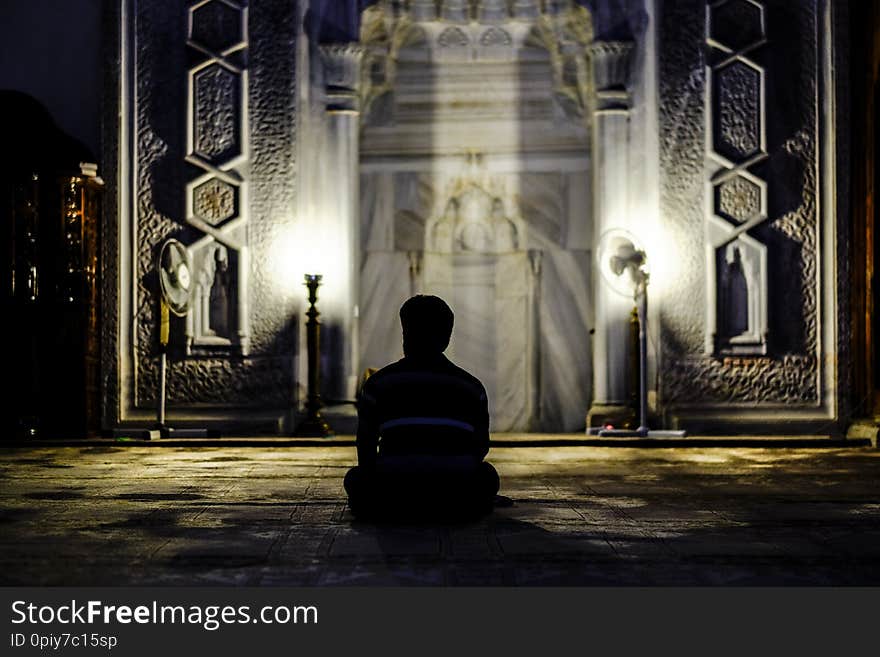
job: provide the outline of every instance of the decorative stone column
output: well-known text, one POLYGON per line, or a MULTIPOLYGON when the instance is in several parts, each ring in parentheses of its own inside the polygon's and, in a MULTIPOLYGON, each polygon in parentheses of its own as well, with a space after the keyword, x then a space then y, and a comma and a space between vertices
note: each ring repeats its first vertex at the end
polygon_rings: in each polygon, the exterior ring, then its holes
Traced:
MULTIPOLYGON (((627 90, 633 44, 629 42, 593 42, 587 51, 592 67, 595 90, 592 124, 594 221, 594 251, 598 246, 602 235, 613 228, 630 229, 628 177, 630 96, 627 90)), ((587 416, 587 427, 609 424, 619 427, 635 423, 636 415, 630 399, 629 365, 634 347, 629 338, 629 317, 635 302, 610 288, 601 272, 594 270, 593 279, 595 319, 593 341, 593 400, 587 416)))
POLYGON ((470 7, 467 0, 442 0, 441 7, 441 17, 445 20, 455 23, 465 23, 469 21, 470 7))
POLYGON ((535 18, 538 14, 537 0, 514 0, 512 8, 512 16, 516 19, 522 20, 535 18))
POLYGON ((509 16, 506 0, 480 0, 478 11, 478 20, 483 23, 496 23, 504 21, 509 16))
POLYGON ((412 0, 410 6, 410 10, 413 20, 420 21, 431 21, 437 19, 437 9, 435 0, 412 0))
POLYGON ((332 235, 333 253, 327 253, 326 258, 339 258, 344 265, 336 268, 342 271, 342 281, 334 282, 335 295, 320 304, 325 326, 331 329, 323 339, 328 366, 323 395, 328 399, 353 399, 357 380, 357 331, 359 272, 359 97, 358 93, 364 47, 356 43, 320 44, 319 49, 324 74, 325 126, 324 151, 321 155, 320 170, 323 216, 318 218, 332 235))

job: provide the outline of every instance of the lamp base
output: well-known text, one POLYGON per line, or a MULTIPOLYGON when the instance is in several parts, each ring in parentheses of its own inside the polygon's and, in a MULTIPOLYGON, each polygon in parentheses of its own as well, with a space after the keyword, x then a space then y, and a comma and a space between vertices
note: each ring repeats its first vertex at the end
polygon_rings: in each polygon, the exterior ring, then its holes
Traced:
POLYGON ((306 418, 296 427, 295 436, 300 437, 330 437, 334 435, 333 431, 324 419, 320 413, 316 413, 312 416, 306 418))
POLYGON ((632 406, 621 404, 594 403, 589 410, 586 419, 587 433, 593 435, 610 425, 612 428, 630 431, 634 431, 639 423, 636 411, 632 406))

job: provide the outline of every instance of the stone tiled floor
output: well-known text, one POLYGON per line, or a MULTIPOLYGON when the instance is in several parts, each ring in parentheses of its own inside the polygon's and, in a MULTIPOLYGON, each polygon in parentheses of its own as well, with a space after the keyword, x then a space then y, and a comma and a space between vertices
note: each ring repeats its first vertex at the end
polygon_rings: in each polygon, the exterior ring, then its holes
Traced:
POLYGON ((0 448, 0 585, 173 585, 182 584, 305 585, 841 585, 880 584, 880 451, 869 448, 699 448, 551 447, 494 448, 489 457, 502 475, 502 495, 510 499, 483 520, 455 525, 372 525, 353 520, 347 508, 340 481, 355 457, 354 447, 122 447, 118 446, 0 448))

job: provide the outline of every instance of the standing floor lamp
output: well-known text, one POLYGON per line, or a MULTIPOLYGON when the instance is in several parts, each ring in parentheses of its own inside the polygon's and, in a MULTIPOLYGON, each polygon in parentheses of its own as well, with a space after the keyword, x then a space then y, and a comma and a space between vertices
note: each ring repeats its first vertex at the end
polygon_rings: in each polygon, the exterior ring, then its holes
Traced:
POLYGON ((306 405, 306 417, 296 429, 295 435, 305 437, 325 437, 332 436, 333 432, 322 415, 321 410, 323 404, 320 394, 320 325, 318 318, 320 314, 316 307, 318 288, 321 282, 322 276, 318 274, 305 274, 305 285, 308 290, 309 309, 306 314, 308 318, 306 325, 308 380, 308 387, 306 405))
POLYGON ((612 229, 604 234, 600 240, 598 250, 598 264, 602 277, 615 292, 628 296, 632 295, 636 305, 638 318, 639 338, 639 427, 633 430, 613 429, 600 429, 594 432, 601 437, 685 437, 687 432, 680 430, 652 430, 648 428, 647 409, 647 290, 649 279, 646 253, 633 235, 621 229, 612 229))

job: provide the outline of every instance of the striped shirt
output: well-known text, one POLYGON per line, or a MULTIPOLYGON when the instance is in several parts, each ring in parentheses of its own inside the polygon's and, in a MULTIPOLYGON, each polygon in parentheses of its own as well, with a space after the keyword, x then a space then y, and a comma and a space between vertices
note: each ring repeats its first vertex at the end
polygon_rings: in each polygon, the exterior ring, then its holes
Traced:
POLYGON ((489 450, 489 419, 487 395, 484 387, 478 379, 452 363, 442 353, 424 358, 404 358, 380 370, 367 379, 358 398, 358 427, 357 442, 359 463, 366 464, 374 462, 377 451, 382 455, 426 454, 471 455, 481 460, 489 450))

